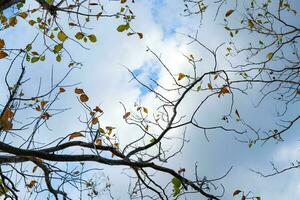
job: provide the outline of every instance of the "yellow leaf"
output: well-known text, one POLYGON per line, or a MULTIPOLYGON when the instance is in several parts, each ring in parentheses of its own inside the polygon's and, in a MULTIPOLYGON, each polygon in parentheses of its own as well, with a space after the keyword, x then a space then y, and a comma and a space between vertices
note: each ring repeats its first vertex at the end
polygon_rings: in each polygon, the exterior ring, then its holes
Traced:
POLYGON ((69 135, 69 140, 79 137, 84 137, 84 135, 79 132, 74 132, 70 134, 69 135))
POLYGON ((148 114, 148 109, 145 107, 143 107, 143 112, 147 114, 148 114))
POLYGON ((42 101, 40 102, 41 108, 45 108, 43 107, 49 102, 47 101, 42 101))
POLYGON ((97 39, 95 35, 93 34, 87 36, 90 41, 94 43, 98 40, 97 39))
POLYGON ((126 112, 123 116, 123 119, 127 119, 130 115, 131 113, 130 112, 126 112))
POLYGON ((28 184, 25 185, 29 188, 33 188, 36 184, 37 183, 39 183, 35 180, 33 180, 28 184))
POLYGON ((77 32, 75 36, 75 38, 79 40, 83 39, 84 35, 85 34, 81 32, 77 32))
POLYGON ((179 73, 178 75, 178 79, 179 81, 186 77, 186 75, 182 73, 179 73))
POLYGON ((121 3, 124 3, 128 0, 120 0, 121 3))
POLYGON ((8 56, 8 54, 6 52, 2 51, 0 51, 0 59, 2 59, 8 56))
POLYGON ((83 102, 83 103, 88 101, 89 99, 89 97, 85 94, 81 94, 80 97, 81 102, 83 102))
POLYGON ((9 20, 9 25, 13 27, 17 24, 18 21, 16 17, 11 17, 9 20))
POLYGON ((83 89, 77 88, 75 88, 75 93, 78 94, 83 94, 84 93, 83 89))
POLYGON ((18 15, 24 19, 26 19, 28 15, 28 13, 26 12, 22 12, 18 14, 18 15))
POLYGON ((232 10, 228 10, 225 15, 225 17, 228 17, 235 11, 231 9, 232 10))
POLYGON ((271 52, 267 54, 268 61, 269 59, 270 61, 273 57, 273 53, 271 52))
POLYGON ((64 42, 68 37, 63 31, 59 31, 57 36, 60 41, 64 42))

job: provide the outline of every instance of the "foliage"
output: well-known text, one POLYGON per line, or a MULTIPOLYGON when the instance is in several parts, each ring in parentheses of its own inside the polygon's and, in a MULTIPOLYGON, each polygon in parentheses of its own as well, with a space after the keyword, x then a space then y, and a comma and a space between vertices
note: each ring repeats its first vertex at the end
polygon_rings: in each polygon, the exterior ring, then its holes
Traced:
MULTIPOLYGON (((141 81, 132 71, 128 70, 134 80, 152 94, 159 103, 155 110, 146 105, 135 104, 133 109, 121 103, 125 113, 119 117, 129 126, 137 128, 135 140, 125 145, 121 145, 117 135, 118 127, 101 122, 106 110, 93 103, 93 99, 84 88, 80 88, 76 85, 64 85, 65 80, 73 70, 83 65, 73 57, 68 48, 69 44, 76 43, 84 48, 100 40, 88 25, 108 18, 118 23, 113 29, 117 32, 143 39, 143 33, 136 31, 131 23, 136 18, 130 6, 136 2, 125 0, 117 1, 119 8, 117 13, 108 14, 101 1, 41 0, 27 1, 0 1, 0 31, 12 30, 24 20, 26 25, 38 30, 40 34, 30 38, 31 42, 21 47, 10 47, 9 42, 3 35, 0 39, 0 62, 6 65, 5 80, 1 83, 6 89, 8 94, 3 105, 1 105, 0 124, 1 139, 0 144, 0 195, 8 199, 18 199, 20 188, 24 185, 29 193, 34 193, 40 199, 46 191, 49 199, 70 198, 70 192, 75 190, 92 198, 99 195, 99 179, 92 174, 99 171, 86 164, 92 162, 99 165, 128 167, 130 174, 129 192, 132 199, 142 199, 146 197, 153 199, 176 199, 191 193, 196 193, 207 199, 221 199, 225 190, 220 182, 231 170, 231 168, 220 177, 209 178, 198 174, 196 164, 194 174, 184 168, 174 169, 164 164, 180 154, 187 142, 185 138, 185 128, 190 127, 203 131, 204 135, 215 130, 234 134, 250 148, 259 143, 263 144, 270 141, 283 142, 283 136, 299 119, 300 115, 292 116, 289 112, 291 104, 299 102, 299 54, 298 49, 299 27, 283 19, 285 15, 298 15, 297 10, 287 0, 279 0, 276 6, 272 1, 258 2, 253 0, 242 3, 238 0, 231 4, 225 0, 218 1, 210 4, 203 0, 184 0, 186 16, 198 15, 202 21, 211 7, 215 8, 215 18, 222 18, 225 30, 229 33, 230 40, 212 49, 198 39, 198 35, 188 34, 184 36, 194 45, 209 56, 201 58, 195 55, 183 55, 190 66, 190 70, 174 73, 152 49, 147 50, 158 62, 172 84, 166 86, 154 80, 155 88, 141 81), (254 128, 237 109, 236 102, 240 95, 246 94, 254 87, 261 95, 258 105, 270 95, 286 108, 277 115, 281 124, 268 130, 254 128), (56 108, 55 103, 64 100, 64 95, 71 90, 84 110, 86 118, 75 122, 84 126, 81 130, 76 128, 70 133, 60 133, 55 140, 44 143, 40 131, 48 128, 48 123, 61 113, 65 112, 67 108, 56 108), (49 61, 54 65, 63 61, 69 63, 65 74, 56 83, 51 73, 51 87, 34 86, 33 91, 38 90, 37 94, 23 90, 29 78, 25 74, 30 67, 49 61), (204 105, 216 99, 225 102, 229 102, 224 115, 212 125, 203 125, 197 117, 204 105), (180 109, 190 95, 202 95, 192 112, 182 113, 180 109), (255 37, 248 46, 242 46, 234 40, 243 32, 249 33, 255 37), (220 66, 220 52, 224 52, 230 67, 220 66), (167 141, 180 143, 173 152, 169 151, 167 141), (159 175, 167 175, 169 183, 162 183, 158 179, 159 175), (180 132, 184 129, 181 138, 172 137, 172 131, 180 132), (201 66, 204 61, 212 64, 202 72, 201 66), (13 81, 7 77, 16 73, 17 79, 13 81), (234 58, 244 61, 235 65, 234 58), (33 167, 30 171, 24 170, 24 166, 33 167), (15 7, 10 13, 5 12, 11 7, 15 7), (37 47, 38 40, 44 46, 37 47), (256 41, 264 35, 265 39, 256 41)), ((234 198, 260 200, 259 195, 252 196, 238 188, 232 193, 234 198)), ((109 178, 105 178, 105 190, 111 195, 109 178)), ((287 170, 278 171, 274 165, 275 175, 287 170)), ((287 169, 300 167, 298 163, 287 169)))

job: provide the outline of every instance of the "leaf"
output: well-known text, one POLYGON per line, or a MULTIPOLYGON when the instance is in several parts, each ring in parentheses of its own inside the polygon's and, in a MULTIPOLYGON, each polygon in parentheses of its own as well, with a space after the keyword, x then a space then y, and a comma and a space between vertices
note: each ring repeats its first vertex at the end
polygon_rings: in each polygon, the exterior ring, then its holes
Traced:
POLYGON ((211 91, 213 89, 211 83, 208 83, 208 87, 211 91))
POLYGON ((59 31, 57 35, 58 39, 63 42, 69 37, 62 31, 59 31))
POLYGON ((14 116, 14 112, 9 108, 7 108, 3 114, 2 118, 7 119, 5 120, 9 120, 13 118, 14 116))
POLYGON ((84 93, 83 89, 77 88, 75 88, 75 93, 78 94, 83 94, 84 93))
POLYGON ((179 81, 186 77, 186 75, 182 73, 179 73, 178 75, 178 79, 179 81))
POLYGON ((255 197, 256 199, 257 200, 261 200, 261 197, 257 196, 259 197, 255 197))
POLYGON ((84 35, 85 37, 84 33, 80 32, 77 32, 75 36, 75 38, 79 40, 83 39, 84 35))
POLYGON ((92 120, 92 124, 95 125, 98 123, 98 118, 93 118, 92 120))
POLYGON ((0 192, 0 196, 1 196, 7 193, 9 190, 8 188, 4 186, 2 181, 0 178, 0 183, 1 187, 0 192))
POLYGON ((56 61, 59 62, 61 62, 62 57, 59 55, 56 56, 56 61))
POLYGON ((12 123, 5 119, 1 118, 0 119, 0 130, 8 131, 8 130, 12 129, 13 125, 12 123))
POLYGON ((89 99, 89 97, 87 95, 83 93, 83 94, 80 95, 80 101, 83 102, 83 103, 88 101, 89 99))
POLYGON ((39 183, 35 180, 30 180, 32 181, 28 184, 25 185, 29 188, 33 188, 36 184, 37 183, 39 183))
POLYGON ((297 94, 299 95, 300 94, 300 90, 297 90, 296 93, 297 94))
POLYGON ((269 59, 270 61, 273 57, 273 53, 271 52, 267 54, 268 61, 269 59))
POLYGON ((242 190, 236 190, 233 192, 233 196, 234 196, 238 195, 241 191, 242 190))
POLYGON ((84 135, 79 132, 74 132, 70 134, 69 135, 69 140, 71 140, 78 137, 84 137, 84 135))
POLYGON ((244 194, 241 199, 242 200, 246 200, 246 196, 244 194))
POLYGON ((4 48, 5 44, 5 41, 2 39, 0 39, 0 49, 4 48))
POLYGON ((17 24, 18 21, 16 17, 11 17, 9 20, 9 25, 13 27, 17 24))
POLYGON ((126 112, 123 116, 123 119, 127 119, 130 115, 131 113, 130 112, 126 112))
POLYGON ((252 20, 248 19, 248 24, 249 28, 253 28, 254 26, 254 24, 252 20))
POLYGON ((93 109, 93 111, 101 113, 103 113, 103 110, 101 109, 97 106, 93 109))
POLYGON ((64 93, 66 90, 62 87, 59 88, 59 93, 64 93))
POLYGON ((90 41, 94 43, 98 40, 97 39, 95 35, 93 34, 87 36, 90 41))
POLYGON ((236 108, 235 113, 237 116, 239 120, 240 118, 240 116, 238 110, 236 108))
POLYGON ((32 26, 36 23, 38 23, 36 21, 32 20, 31 19, 28 23, 32 26))
POLYGON ((95 145, 97 146, 101 146, 102 144, 102 140, 98 138, 95 140, 95 145))
POLYGON ((143 37, 143 33, 139 32, 137 32, 138 35, 141 40, 143 37))
POLYGON ((32 170, 32 173, 35 173, 36 169, 37 171, 38 166, 34 166, 32 170))
POLYGON ((38 57, 32 57, 31 59, 31 63, 35 63, 35 62, 39 61, 40 58, 38 57))
POLYGON ((148 109, 145 107, 143 107, 143 112, 147 114, 148 114, 148 109))
POLYGON ((154 138, 150 139, 150 143, 154 143, 156 140, 157 139, 154 138))
POLYGON ((58 44, 54 46, 54 53, 56 53, 60 52, 63 47, 63 44, 58 44))
POLYGON ((180 192, 181 182, 178 178, 174 177, 172 180, 173 188, 173 197, 177 196, 180 192))
POLYGON ((40 61, 45 61, 46 57, 45 59, 45 55, 44 55, 40 57, 40 61))
POLYGON ((26 12, 22 12, 17 15, 21 17, 24 19, 26 19, 28 15, 28 13, 26 12))
POLYGON ((120 0, 120 3, 126 3, 127 0, 120 0))
POLYGON ((130 27, 128 23, 127 24, 123 24, 118 26, 117 29, 118 32, 124 32, 124 31, 129 29, 129 27, 130 27))
POLYGON ((105 130, 103 128, 99 128, 98 131, 101 133, 105 133, 105 130))
POLYGON ((225 87, 222 87, 219 93, 218 97, 220 97, 222 95, 230 93, 230 92, 227 86, 223 86, 225 87))
POLYGON ((231 9, 232 10, 228 10, 225 15, 225 17, 228 17, 235 11, 231 9))
POLYGON ((0 59, 2 59, 8 56, 8 54, 6 52, 2 51, 0 51, 0 59))
POLYGON ((47 101, 42 101, 40 102, 41 108, 45 108, 43 107, 49 102, 47 101))
POLYGON ((104 127, 106 128, 107 131, 108 129, 108 135, 110 135, 111 134, 113 129, 114 129, 116 128, 109 126, 104 127))

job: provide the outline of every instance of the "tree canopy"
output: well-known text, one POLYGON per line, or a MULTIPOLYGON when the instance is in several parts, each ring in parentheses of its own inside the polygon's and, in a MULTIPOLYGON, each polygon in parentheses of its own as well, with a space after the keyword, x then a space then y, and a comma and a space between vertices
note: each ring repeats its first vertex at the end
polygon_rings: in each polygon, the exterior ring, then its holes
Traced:
MULTIPOLYGON (((236 182, 230 175, 236 173, 234 165, 242 165, 243 151, 265 151, 269 148, 290 140, 295 141, 300 115, 296 108, 300 99, 299 76, 300 69, 299 44, 299 4, 288 0, 266 1, 220 0, 215 2, 200 0, 183 0, 174 2, 143 2, 131 0, 102 1, 80 0, 0 0, 0 150, 0 196, 6 199, 200 199, 248 199, 259 200, 268 198, 238 182, 228 188, 225 180, 236 182), (231 142, 223 144, 238 145, 232 155, 235 161, 214 159, 212 155, 221 155, 227 147, 210 144, 218 138, 231 142), (116 192, 122 189, 127 192, 128 196, 116 197, 116 192), (115 190, 113 180, 127 184, 115 190), (108 60, 120 63, 121 67, 107 66, 108 60), (150 15, 157 24, 146 21, 150 15), (174 19, 183 19, 181 27, 174 19), (164 13, 162 8, 169 7, 171 11, 164 13), (194 161, 187 164, 184 159, 194 161), (122 64, 126 58, 129 64, 122 64), (161 29, 158 33, 153 29, 161 29)), ((300 167, 300 163, 296 159, 282 167, 271 161, 270 169, 249 167, 253 176, 272 177, 300 167)))

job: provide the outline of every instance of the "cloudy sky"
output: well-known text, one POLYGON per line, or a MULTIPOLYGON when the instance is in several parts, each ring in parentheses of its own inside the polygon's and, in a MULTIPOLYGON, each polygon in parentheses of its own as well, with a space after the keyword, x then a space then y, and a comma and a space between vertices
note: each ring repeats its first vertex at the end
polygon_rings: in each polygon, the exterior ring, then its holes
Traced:
MULTIPOLYGON (((200 16, 183 16, 184 7, 181 0, 144 0, 131 5, 136 17, 132 24, 135 29, 144 34, 143 40, 133 36, 128 37, 124 34, 117 32, 116 28, 121 22, 113 19, 104 19, 89 24, 98 39, 97 43, 88 45, 89 50, 85 50, 75 43, 69 42, 66 47, 77 61, 81 61, 83 65, 80 69, 75 69, 63 84, 70 84, 79 83, 78 87, 83 88, 89 96, 91 105, 100 105, 106 113, 102 119, 102 123, 116 127, 121 146, 137 138, 136 132, 122 121, 123 111, 120 101, 131 109, 136 102, 149 108, 151 113, 157 106, 153 96, 131 79, 130 75, 124 66, 136 73, 140 79, 149 84, 149 76, 161 83, 168 84, 169 79, 156 58, 146 50, 148 46, 157 54, 176 76, 179 72, 189 72, 190 68, 183 55, 193 54, 197 57, 207 58, 206 53, 198 45, 188 45, 189 40, 184 34, 194 34, 198 31, 198 38, 210 48, 214 48, 223 42, 228 42, 230 38, 219 21, 213 21, 214 15, 208 11, 200 27, 200 16)), ((186 137, 190 142, 186 144, 181 154, 167 164, 176 170, 183 166, 192 176, 195 163, 198 163, 199 174, 212 178, 221 176, 233 165, 232 171, 221 182, 226 188, 224 199, 232 199, 232 192, 237 189, 252 192, 254 196, 260 196, 264 199, 280 200, 285 199, 297 199, 300 195, 300 173, 295 170, 276 176, 268 178, 263 178, 248 169, 253 169, 265 172, 271 172, 272 168, 269 161, 273 161, 279 168, 288 166, 299 157, 299 141, 295 133, 300 127, 295 126, 285 138, 285 142, 277 144, 271 142, 264 145, 256 145, 249 150, 247 144, 237 142, 233 133, 229 133, 219 130, 208 132, 209 141, 207 141, 202 131, 189 127, 187 128, 186 137)), ((53 131, 45 130, 41 139, 46 141, 60 136, 64 136, 82 127, 78 120, 78 116, 84 116, 84 114, 71 87, 55 106, 59 108, 72 108, 49 122, 49 126, 53 131)), ((274 124, 275 111, 271 101, 263 103, 260 108, 253 108, 256 97, 242 96, 237 104, 241 117, 245 117, 257 128, 274 124)), ((47 62, 31 65, 25 76, 32 78, 24 88, 24 93, 34 93, 41 76, 43 86, 50 85, 50 73, 54 58, 50 57, 47 62)), ((8 47, 24 46, 32 40, 37 32, 25 23, 20 22, 19 26, 0 34, 5 39, 8 47)), ((222 112, 227 112, 228 101, 221 102, 217 99, 213 99, 196 115, 208 125, 220 123, 222 112)), ((112 187, 112 192, 117 199, 128 199, 127 188, 128 179, 125 175, 121 175, 122 168, 104 167, 103 173, 110 176, 112 187)), ((56 81, 60 79, 68 69, 66 59, 63 58, 62 62, 53 66, 56 81)), ((182 108, 182 112, 188 113, 199 100, 200 96, 190 95, 182 108)), ((1 81, 0 90, 3 95, 6 91, 3 82, 5 68, 0 68, 1 74, 1 81)), ((211 60, 207 59, 202 63, 201 70, 212 70, 209 67, 211 60)), ((118 8, 118 3, 110 2, 107 8, 113 10, 118 8)), ((187 199, 200 199, 200 196, 192 196, 187 199)), ((241 44, 249 38, 244 34, 244 40, 240 40, 241 44)), ((179 143, 175 141, 171 145, 175 148, 179 143)), ((1 104, 6 100, 1 96, 1 104)), ((170 176, 161 178, 169 180, 170 176)), ((38 49, 41 42, 36 44, 38 49)), ((223 62, 224 68, 228 64, 223 62)), ((12 74, 11 80, 15 79, 12 74)))

